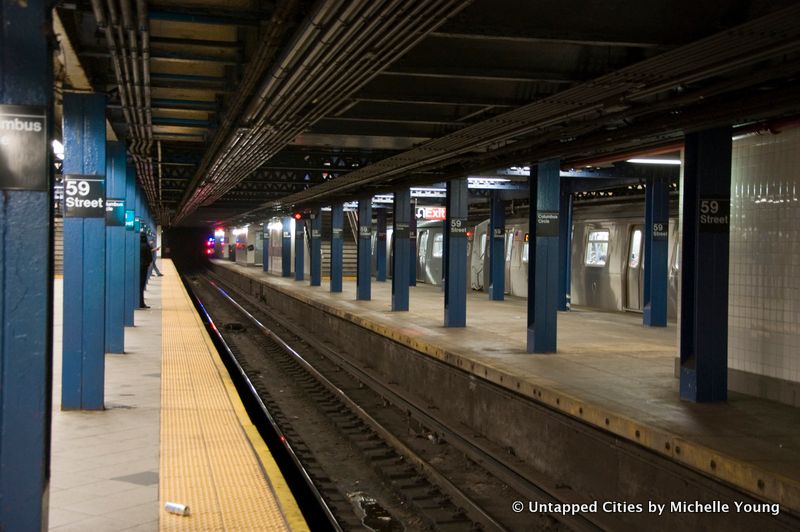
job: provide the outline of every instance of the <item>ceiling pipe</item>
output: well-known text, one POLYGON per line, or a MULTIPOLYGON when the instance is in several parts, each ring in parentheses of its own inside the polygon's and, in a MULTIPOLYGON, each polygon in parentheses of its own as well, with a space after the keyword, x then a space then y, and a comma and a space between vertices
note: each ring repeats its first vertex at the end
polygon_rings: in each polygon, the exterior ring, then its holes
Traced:
POLYGON ((93 11, 99 28, 104 31, 119 91, 122 112, 128 126, 130 142, 129 150, 134 162, 138 176, 152 209, 157 216, 162 213, 156 191, 150 154, 152 145, 152 124, 149 87, 150 82, 149 69, 149 35, 147 31, 146 4, 141 0, 137 0, 138 30, 142 35, 142 48, 140 53, 137 29, 129 0, 106 0, 104 8, 102 0, 91 0, 93 11))
POLYGON ((289 54, 262 88, 262 93, 247 118, 258 118, 250 130, 234 133, 207 173, 207 182, 215 186, 186 192, 192 196, 182 203, 179 217, 219 197, 286 145, 300 132, 339 106, 344 99, 371 79, 412 46, 469 3, 458 0, 416 2, 410 9, 405 2, 372 2, 366 7, 361 3, 352 4, 333 20, 329 20, 325 35, 300 65, 286 61, 304 53, 307 39, 322 24, 318 16, 306 26, 289 54), (342 65, 342 57, 352 58, 348 64, 342 65), (293 74, 287 78, 282 72, 290 70, 293 74), (293 117, 290 121, 279 119, 285 116, 293 117))

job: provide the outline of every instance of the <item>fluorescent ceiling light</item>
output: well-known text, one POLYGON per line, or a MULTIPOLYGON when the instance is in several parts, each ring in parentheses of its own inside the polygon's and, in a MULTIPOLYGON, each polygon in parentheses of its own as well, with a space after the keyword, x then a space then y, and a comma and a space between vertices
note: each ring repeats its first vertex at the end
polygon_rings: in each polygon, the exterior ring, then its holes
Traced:
POLYGON ((681 159, 659 159, 637 158, 632 159, 627 160, 628 163, 643 164, 651 164, 674 165, 681 165, 681 159))

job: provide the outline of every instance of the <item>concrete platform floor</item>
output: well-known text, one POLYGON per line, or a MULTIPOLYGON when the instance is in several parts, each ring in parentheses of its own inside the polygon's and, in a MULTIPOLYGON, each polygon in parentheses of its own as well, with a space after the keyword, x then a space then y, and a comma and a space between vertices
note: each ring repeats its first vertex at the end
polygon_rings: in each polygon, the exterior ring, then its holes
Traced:
POLYGON ((105 411, 61 411, 62 325, 62 279, 55 279, 54 312, 53 392, 49 528, 54 531, 154 531, 159 529, 159 453, 161 362, 161 278, 152 277, 145 298, 151 310, 137 310, 135 314, 136 327, 126 328, 125 343, 126 355, 106 354, 105 371, 105 411))
POLYGON ((558 314, 558 353, 553 355, 526 354, 526 300, 514 298, 501 302, 489 301, 485 293, 475 292, 468 294, 466 329, 443 328, 443 293, 439 288, 425 285, 411 287, 410 312, 390 312, 391 282, 372 282, 372 301, 355 301, 355 282, 345 280, 343 293, 331 294, 326 280, 318 287, 263 272, 260 267, 245 267, 224 260, 215 263, 267 282, 290 295, 313 304, 441 360, 534 399, 567 414, 632 441, 670 458, 800 512, 800 412, 794 407, 732 392, 727 403, 701 404, 680 401, 674 370, 678 334, 674 325, 664 328, 645 328, 638 314, 574 310, 558 314))

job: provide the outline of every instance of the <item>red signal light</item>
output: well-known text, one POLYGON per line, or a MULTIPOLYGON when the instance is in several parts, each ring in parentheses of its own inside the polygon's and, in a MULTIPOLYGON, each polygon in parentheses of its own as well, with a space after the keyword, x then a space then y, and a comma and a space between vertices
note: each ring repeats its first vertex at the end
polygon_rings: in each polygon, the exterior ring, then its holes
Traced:
POLYGON ((473 236, 473 231, 469 230, 466 233, 467 238, 472 238, 473 236))
POLYGON ((297 220, 301 220, 303 217, 303 213, 301 212, 295 212, 293 215, 294 219, 297 220))

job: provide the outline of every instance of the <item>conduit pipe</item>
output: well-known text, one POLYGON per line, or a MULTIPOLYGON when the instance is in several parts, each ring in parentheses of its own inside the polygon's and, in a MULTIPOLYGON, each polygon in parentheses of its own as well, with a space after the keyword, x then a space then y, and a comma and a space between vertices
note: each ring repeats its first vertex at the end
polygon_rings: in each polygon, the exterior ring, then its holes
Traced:
POLYGON ((130 141, 129 149, 139 177, 154 213, 160 217, 163 213, 159 203, 153 176, 152 152, 152 117, 150 95, 149 50, 149 35, 146 2, 142 0, 137 0, 137 19, 134 18, 130 0, 106 0, 104 8, 103 0, 91 0, 93 11, 99 28, 104 31, 118 87, 123 115, 128 126, 130 141), (139 44, 141 38, 141 50, 139 44))
POLYGON ((275 68, 244 115, 250 128, 232 133, 204 178, 209 186, 191 191, 191 197, 185 198, 177 216, 181 218, 202 204, 215 200, 257 168, 286 145, 299 133, 340 106, 347 98, 428 34, 471 2, 460 0, 429 0, 410 4, 396 0, 385 2, 354 2, 342 7, 342 2, 323 2, 303 29, 289 51, 275 68), (323 27, 327 28, 320 39, 313 38, 323 27))

